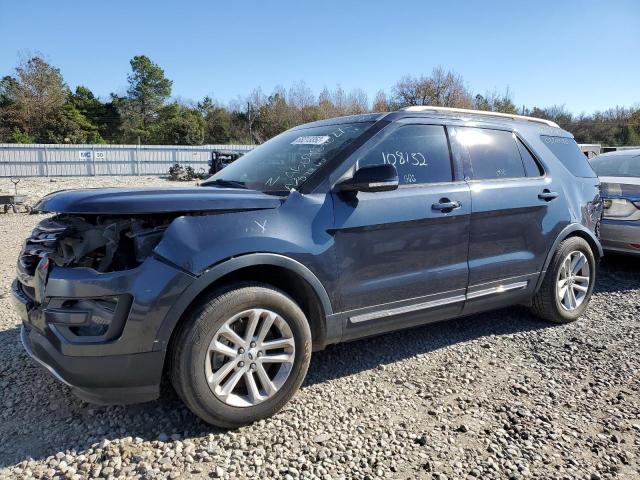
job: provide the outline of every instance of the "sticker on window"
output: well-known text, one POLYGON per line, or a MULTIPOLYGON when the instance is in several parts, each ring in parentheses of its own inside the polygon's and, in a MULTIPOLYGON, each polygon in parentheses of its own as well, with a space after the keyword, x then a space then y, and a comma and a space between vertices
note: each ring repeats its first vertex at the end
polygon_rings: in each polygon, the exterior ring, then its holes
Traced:
POLYGON ((294 145, 320 145, 325 143, 330 140, 330 136, 302 136, 295 139, 291 144, 294 145))

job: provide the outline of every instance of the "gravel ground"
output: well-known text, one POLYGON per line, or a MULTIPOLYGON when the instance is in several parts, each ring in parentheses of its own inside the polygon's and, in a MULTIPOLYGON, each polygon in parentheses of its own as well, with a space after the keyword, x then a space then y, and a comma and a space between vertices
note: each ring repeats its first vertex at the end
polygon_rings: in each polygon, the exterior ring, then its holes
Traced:
MULTIPOLYGON (((275 417, 235 431, 222 431, 208 426, 191 414, 168 388, 162 400, 129 407, 98 407, 82 402, 27 357, 18 340, 18 320, 10 308, 8 291, 20 245, 38 220, 38 216, 0 215, 0 236, 4 241, 0 256, 0 478, 167 478, 390 478, 481 479, 525 478, 568 479, 640 478, 640 260, 612 256, 603 262, 593 300, 586 316, 572 325, 556 326, 535 320, 524 308, 512 308, 341 345, 314 354, 306 383, 290 404, 275 417)), ((24 180, 20 187, 33 198, 52 190, 84 186, 167 183, 159 178, 121 178, 24 180)))

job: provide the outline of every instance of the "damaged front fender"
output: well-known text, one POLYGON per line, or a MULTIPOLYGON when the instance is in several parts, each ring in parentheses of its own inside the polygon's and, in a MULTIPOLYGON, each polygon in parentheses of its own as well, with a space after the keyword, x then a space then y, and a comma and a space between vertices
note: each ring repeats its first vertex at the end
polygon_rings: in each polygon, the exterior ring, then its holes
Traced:
POLYGON ((252 253, 272 253, 286 256, 296 260, 326 278, 333 269, 333 265, 323 253, 332 248, 334 243, 334 238, 329 232, 329 227, 332 223, 332 215, 330 199, 323 195, 303 195, 293 191, 281 208, 270 210, 243 211, 217 215, 185 216, 176 218, 167 229, 161 241, 154 251, 158 255, 194 275, 199 275, 217 263, 235 257, 252 253))

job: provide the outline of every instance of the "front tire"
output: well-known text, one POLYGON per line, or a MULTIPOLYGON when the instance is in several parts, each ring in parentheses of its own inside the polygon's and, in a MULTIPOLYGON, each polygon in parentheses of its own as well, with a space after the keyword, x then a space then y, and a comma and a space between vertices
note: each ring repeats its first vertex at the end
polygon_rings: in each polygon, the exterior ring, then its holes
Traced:
POLYGON ((573 322, 583 314, 587 307, 591 297, 596 277, 596 261, 592 250, 587 241, 580 237, 570 237, 561 242, 552 259, 540 289, 534 297, 531 308, 534 314, 543 319, 558 323, 566 323, 573 322))
POLYGON ((213 294, 196 307, 180 327, 172 344, 170 355, 170 378, 175 390, 191 411, 210 424, 225 428, 235 428, 273 415, 287 403, 299 388, 307 372, 311 353, 311 333, 306 317, 298 305, 284 292, 264 284, 241 284, 213 294))

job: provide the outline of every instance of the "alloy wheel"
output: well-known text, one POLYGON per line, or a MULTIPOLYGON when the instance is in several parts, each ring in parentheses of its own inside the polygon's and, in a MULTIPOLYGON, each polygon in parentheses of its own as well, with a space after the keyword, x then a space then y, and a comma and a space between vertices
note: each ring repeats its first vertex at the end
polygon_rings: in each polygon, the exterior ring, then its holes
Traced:
POLYGON ((285 383, 291 372, 295 356, 295 342, 292 331, 283 317, 270 310, 255 308, 238 313, 226 321, 218 330, 209 345, 204 364, 206 379, 211 390, 218 399, 231 406, 238 407, 251 407, 272 398, 285 383))
POLYGON ((583 303, 589 289, 590 281, 590 268, 588 260, 585 254, 580 251, 574 251, 566 256, 560 267, 557 280, 557 295, 561 305, 566 311, 574 311, 583 303))

